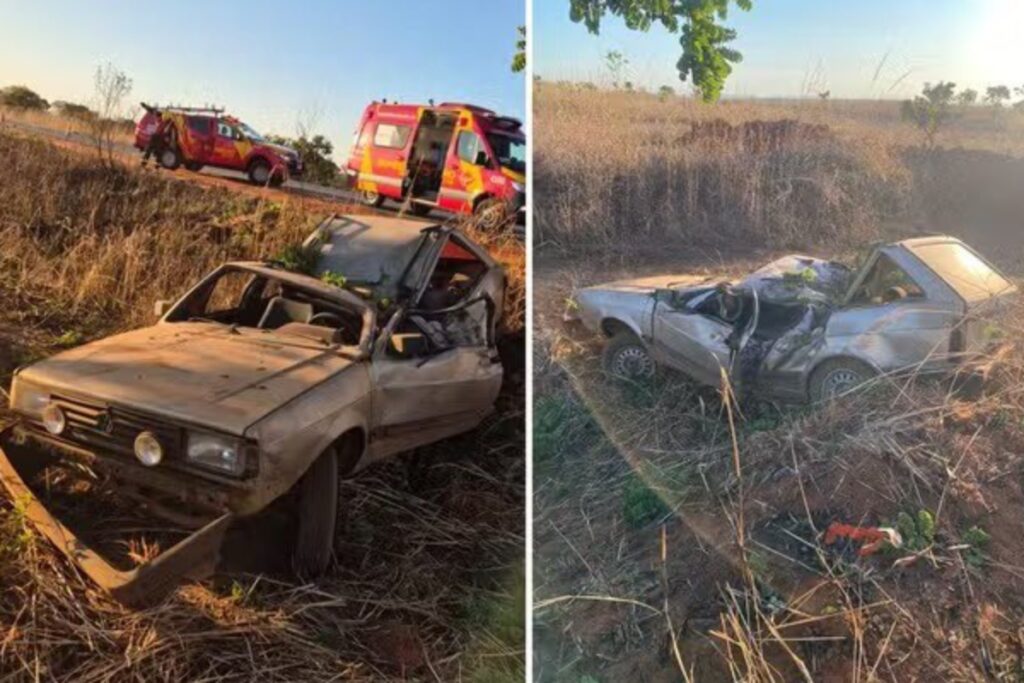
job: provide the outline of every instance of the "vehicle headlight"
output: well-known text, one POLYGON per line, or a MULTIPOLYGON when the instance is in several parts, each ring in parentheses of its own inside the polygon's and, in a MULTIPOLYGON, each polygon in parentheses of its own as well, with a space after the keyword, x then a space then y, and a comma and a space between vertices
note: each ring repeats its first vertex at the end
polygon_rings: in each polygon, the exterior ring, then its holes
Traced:
POLYGON ((11 410, 20 414, 38 419, 42 418, 43 411, 50 403, 50 396, 48 391, 22 381, 16 377, 12 385, 11 394, 11 410))
POLYGON ((245 473, 247 464, 244 444, 238 439, 232 437, 202 432, 189 432, 186 455, 188 461, 205 468, 235 476, 240 476, 245 473))
POLYGON ((164 453, 163 448, 156 436, 147 430, 139 433, 134 442, 134 451, 137 458, 143 465, 150 467, 156 466, 162 461, 164 453))
POLYGON ((67 426, 67 419, 65 414, 61 408, 55 403, 50 403, 42 410, 42 421, 44 426, 47 431, 54 435, 59 435, 63 433, 67 426))

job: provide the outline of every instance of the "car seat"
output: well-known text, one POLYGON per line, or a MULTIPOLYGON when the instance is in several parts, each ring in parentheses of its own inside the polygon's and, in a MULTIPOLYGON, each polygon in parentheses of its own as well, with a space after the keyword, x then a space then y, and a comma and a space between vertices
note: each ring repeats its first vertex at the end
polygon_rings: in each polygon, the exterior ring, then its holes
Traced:
POLYGON ((275 329, 287 323, 293 322, 308 323, 314 312, 312 304, 290 300, 280 296, 275 296, 269 302, 258 324, 259 329, 275 329))

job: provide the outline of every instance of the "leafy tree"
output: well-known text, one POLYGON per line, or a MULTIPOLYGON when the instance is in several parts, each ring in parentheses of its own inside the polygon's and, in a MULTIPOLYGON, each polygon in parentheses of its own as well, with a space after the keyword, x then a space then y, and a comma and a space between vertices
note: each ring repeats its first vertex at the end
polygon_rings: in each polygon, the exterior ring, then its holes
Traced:
POLYGON ((903 119, 913 124, 920 129, 924 136, 925 146, 931 149, 934 145, 936 136, 940 127, 952 117, 952 105, 955 95, 955 82, 940 82, 934 85, 926 83, 921 94, 917 96, 912 100, 907 100, 902 103, 901 115, 903 119))
POLYGON ((719 23, 726 19, 730 5, 734 4, 746 12, 752 8, 752 0, 570 0, 570 18, 577 23, 583 22, 591 33, 599 33, 601 21, 606 13, 621 17, 629 29, 647 31, 656 21, 673 34, 679 33, 682 54, 676 65, 682 81, 691 80, 705 102, 713 102, 718 99, 734 64, 741 61, 742 55, 727 45, 736 37, 736 31, 719 23))
POLYGON ((658 94, 659 100, 663 102, 673 97, 675 93, 674 89, 670 86, 666 85, 659 86, 658 94))
POLYGON ((603 55, 606 67, 612 75, 613 87, 618 88, 619 86, 620 78, 628 66, 629 61, 620 51, 614 50, 610 50, 603 55))
POLYGON ((43 98, 35 92, 25 86, 19 85, 13 85, 0 90, 0 105, 6 106, 15 109, 44 111, 49 108, 49 103, 43 98))
POLYGON ((519 73, 525 70, 527 61, 526 52, 526 26, 517 26, 518 37, 516 43, 516 51, 514 55, 511 67, 512 72, 519 73))
POLYGON ((66 117, 86 121, 90 121, 97 117, 95 113, 85 105, 63 101, 55 101, 51 106, 59 114, 66 117))
POLYGON ((817 94, 821 101, 826 101, 830 99, 831 95, 831 91, 829 89, 824 91, 819 91, 817 94))
POLYGON ((976 90, 968 88, 960 92, 956 97, 957 103, 964 107, 973 105, 978 101, 978 93, 976 90))
POLYGON ((1004 102, 1010 99, 1011 96, 1009 87, 1003 85, 991 86, 986 89, 985 102, 995 107, 1001 107, 1004 102))
POLYGON ((330 157, 333 152, 333 144, 323 136, 318 134, 311 137, 301 136, 295 139, 291 139, 279 136, 267 136, 271 142, 287 146, 298 152, 305 166, 304 179, 323 185, 328 185, 335 181, 337 176, 337 167, 330 157))

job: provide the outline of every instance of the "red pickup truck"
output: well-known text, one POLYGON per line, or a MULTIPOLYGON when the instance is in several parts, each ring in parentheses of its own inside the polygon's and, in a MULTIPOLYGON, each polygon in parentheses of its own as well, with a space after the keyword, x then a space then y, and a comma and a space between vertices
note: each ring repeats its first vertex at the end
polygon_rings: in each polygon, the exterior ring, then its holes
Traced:
POLYGON ((248 125, 233 117, 224 115, 222 110, 214 109, 170 107, 160 108, 142 103, 145 113, 135 127, 135 147, 142 151, 147 149, 153 136, 160 136, 152 151, 161 166, 172 170, 182 166, 191 171, 197 171, 208 166, 244 172, 254 184, 278 186, 289 178, 301 176, 303 172, 303 161, 295 150, 269 142, 248 125))

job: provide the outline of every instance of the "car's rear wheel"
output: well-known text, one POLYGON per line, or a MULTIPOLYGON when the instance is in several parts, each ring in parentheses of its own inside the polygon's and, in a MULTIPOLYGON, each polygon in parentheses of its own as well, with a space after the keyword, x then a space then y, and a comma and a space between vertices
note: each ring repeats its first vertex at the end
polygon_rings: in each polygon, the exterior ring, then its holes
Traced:
POLYGON ((163 168, 170 170, 176 170, 181 164, 181 155, 177 148, 173 146, 169 146, 163 148, 159 153, 158 161, 163 168))
POLYGON ((270 164, 263 160, 257 160, 250 165, 248 176, 251 182, 256 185, 263 186, 268 185, 271 179, 272 170, 270 164))
POLYGON ((380 193, 374 190, 360 190, 360 200, 365 205, 374 208, 378 208, 383 204, 384 198, 380 193))
POLYGON ((496 198, 488 198, 479 202, 474 210, 474 215, 480 228, 487 230, 497 230, 505 221, 508 213, 506 202, 496 198))
POLYGON ((829 401, 852 390, 868 381, 877 374, 874 369, 862 362, 854 359, 839 358, 827 360, 814 370, 811 376, 809 384, 809 397, 813 403, 829 401))
POLYGON ((332 558, 338 511, 339 466, 336 450, 332 447, 320 455, 299 482, 297 506, 298 522, 292 561, 295 572, 302 577, 314 577, 324 573, 332 558))
POLYGON ((631 332, 623 330, 617 333, 610 339, 603 352, 602 357, 603 366, 606 372, 616 378, 631 381, 648 381, 654 378, 656 370, 656 363, 647 348, 639 338, 631 332))

